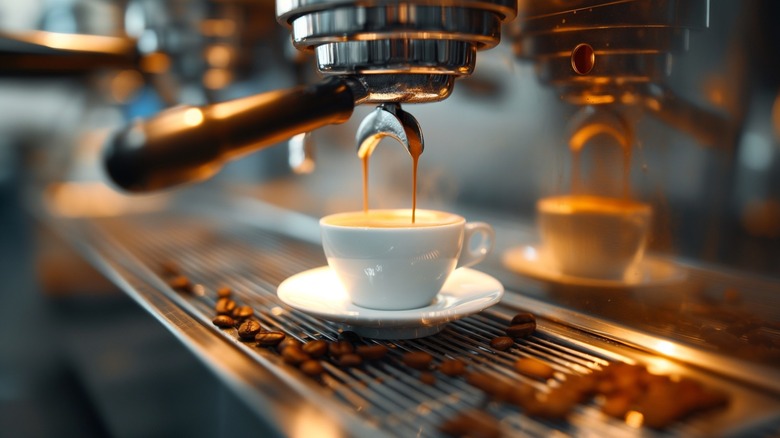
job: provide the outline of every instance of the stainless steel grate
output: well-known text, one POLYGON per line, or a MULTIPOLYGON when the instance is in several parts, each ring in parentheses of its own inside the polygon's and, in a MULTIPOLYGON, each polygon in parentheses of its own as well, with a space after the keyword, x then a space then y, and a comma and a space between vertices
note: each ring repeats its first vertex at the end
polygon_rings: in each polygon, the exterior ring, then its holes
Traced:
MULTIPOLYGON (((736 430, 745 418, 718 419, 721 413, 707 414, 679 424, 663 432, 636 429, 623 422, 604 416, 593 403, 578 406, 567 422, 530 418, 513 406, 489 401, 482 391, 470 385, 461 377, 448 377, 439 373, 435 385, 421 384, 418 373, 402 364, 400 358, 406 351, 427 351, 438 361, 456 357, 464 359, 472 371, 485 372, 510 386, 522 381, 543 390, 564 380, 567 375, 588 373, 613 361, 633 361, 631 354, 622 354, 618 348, 606 349, 568 337, 553 329, 553 322, 540 320, 537 332, 529 338, 521 340, 509 351, 499 352, 489 348, 489 340, 502 334, 511 317, 518 309, 502 304, 449 325, 440 334, 416 340, 382 341, 391 350, 388 358, 356 368, 342 369, 328 362, 324 363, 326 371, 320 379, 308 378, 282 363, 274 352, 239 341, 234 329, 221 330, 212 324, 217 287, 227 285, 234 289, 236 300, 255 309, 257 319, 267 328, 276 328, 302 341, 317 339, 336 340, 339 335, 339 326, 284 307, 276 297, 276 286, 287 277, 301 271, 325 264, 321 249, 315 245, 262 229, 227 220, 160 213, 115 218, 73 220, 68 230, 76 235, 90 235, 91 246, 99 246, 100 255, 120 259, 186 310, 192 318, 257 362, 257 366, 274 366, 301 382, 302 391, 323 392, 361 421, 397 436, 437 436, 440 423, 465 408, 479 407, 493 415, 507 434, 522 436, 548 436, 554 433, 595 436, 662 435, 708 436, 714 433, 711 425, 726 422, 736 430), (158 273, 163 262, 174 260, 197 286, 195 294, 181 294, 167 287, 158 273), (519 375, 512 366, 518 357, 534 357, 556 369, 553 382, 544 383, 519 375)), ((380 342, 364 338, 366 344, 380 342)), ((207 360, 220 361, 220 357, 211 357, 207 360)))

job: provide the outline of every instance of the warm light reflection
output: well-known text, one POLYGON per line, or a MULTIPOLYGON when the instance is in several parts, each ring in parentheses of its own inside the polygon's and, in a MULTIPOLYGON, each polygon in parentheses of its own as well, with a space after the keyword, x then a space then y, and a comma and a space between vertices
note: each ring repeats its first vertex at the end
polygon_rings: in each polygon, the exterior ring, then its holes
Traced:
POLYGON ((143 84, 143 78, 139 72, 132 70, 123 70, 118 73, 111 79, 110 88, 112 98, 118 103, 125 103, 129 101, 143 84))
POLYGON ((232 36, 235 33, 236 25, 234 21, 227 19, 206 19, 201 22, 200 28, 202 35, 210 37, 221 37, 223 38, 232 36))
MULTIPOLYGON (((669 375, 675 373, 679 368, 669 360, 661 357, 654 357, 649 359, 646 365, 648 373, 649 372, 656 375, 669 375)), ((672 353, 667 354, 677 353, 677 347, 665 341, 661 341, 658 343, 663 343, 670 344, 670 350, 672 353)), ((659 349, 658 351, 663 352, 659 349)))
POLYGON ((623 149, 627 150, 631 148, 631 142, 625 132, 607 124, 603 123, 592 123, 584 126, 577 130, 572 136, 569 142, 570 149, 575 152, 580 150, 591 140, 598 135, 607 134, 617 140, 623 149))
POLYGON ((142 70, 149 73, 160 74, 170 70, 171 61, 168 55, 159 52, 155 52, 147 55, 142 58, 140 66, 142 70))
POLYGON ((159 202, 149 202, 150 198, 142 200, 137 197, 131 198, 116 192, 101 182, 68 182, 49 185, 46 193, 48 201, 47 206, 54 214, 64 217, 103 217, 123 214, 130 210, 136 211, 159 208, 161 202, 165 202, 163 198, 159 198, 159 202))
POLYGON ((232 82, 232 73, 228 70, 220 68, 211 68, 204 73, 203 78, 203 84, 206 88, 214 90, 225 88, 232 82))
POLYGON ((189 126, 194 127, 201 124, 204 120, 204 116, 202 110, 195 108, 191 108, 186 110, 184 114, 184 123, 189 126))
POLYGON ((635 411, 629 411, 625 417, 625 421, 627 425, 633 428, 637 428, 637 429, 642 427, 644 421, 644 417, 642 413, 635 411))
POLYGON ((135 43, 132 39, 127 38, 107 36, 89 35, 72 34, 38 31, 20 33, 18 38, 34 43, 57 49, 66 50, 84 50, 97 51, 109 53, 129 53, 132 49, 135 43))
POLYGON ((343 436, 335 422, 325 413, 319 409, 306 406, 302 406, 298 411, 293 414, 290 431, 290 436, 294 438, 308 438, 313 437, 330 438, 334 438, 343 436))
POLYGON ((205 57, 209 65, 216 68, 225 68, 229 66, 233 58, 233 50, 229 46, 223 45, 212 45, 207 48, 205 57))
POLYGON ((772 112, 772 117, 774 132, 777 141, 775 143, 776 145, 780 145, 780 91, 776 97, 774 101, 772 112))
POLYGON ((677 347, 672 342, 662 340, 655 343, 655 350, 667 356, 675 356, 675 353, 677 353, 677 347))

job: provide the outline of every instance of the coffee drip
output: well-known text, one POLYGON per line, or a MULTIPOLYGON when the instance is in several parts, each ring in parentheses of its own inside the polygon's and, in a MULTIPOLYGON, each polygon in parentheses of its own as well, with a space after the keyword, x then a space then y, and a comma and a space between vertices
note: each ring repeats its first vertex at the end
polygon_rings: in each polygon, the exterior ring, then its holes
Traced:
POLYGON ((401 109, 400 103, 381 104, 361 122, 356 136, 357 148, 357 155, 362 160, 363 180, 363 211, 368 214, 368 186, 369 164, 370 157, 376 147, 383 138, 388 137, 394 138, 406 148, 412 159, 412 224, 416 218, 416 210, 417 176, 419 159, 424 149, 424 143, 420 125, 414 117, 401 109))
POLYGON ((585 107, 572 120, 570 124, 569 149, 572 155, 572 170, 571 195, 583 195, 593 191, 607 192, 610 197, 615 196, 615 191, 610 189, 609 171, 611 167, 608 154, 600 148, 593 150, 594 169, 591 181, 586 181, 582 176, 583 159, 583 151, 589 144, 591 149, 598 145, 594 142, 599 141, 598 146, 616 144, 621 150, 622 167, 620 192, 618 196, 628 201, 632 198, 630 176, 634 135, 632 127, 623 117, 602 107, 585 107))

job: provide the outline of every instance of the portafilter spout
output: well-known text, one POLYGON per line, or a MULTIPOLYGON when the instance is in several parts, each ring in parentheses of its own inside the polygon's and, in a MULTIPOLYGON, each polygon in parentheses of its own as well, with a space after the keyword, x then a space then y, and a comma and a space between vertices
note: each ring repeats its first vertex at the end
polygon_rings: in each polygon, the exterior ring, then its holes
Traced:
POLYGON ((423 152, 424 144, 421 128, 416 119, 410 114, 402 110, 400 104, 394 103, 380 105, 361 122, 356 135, 357 153, 358 157, 363 158, 370 157, 376 147, 383 138, 390 137, 400 142, 413 157, 418 156, 423 152))

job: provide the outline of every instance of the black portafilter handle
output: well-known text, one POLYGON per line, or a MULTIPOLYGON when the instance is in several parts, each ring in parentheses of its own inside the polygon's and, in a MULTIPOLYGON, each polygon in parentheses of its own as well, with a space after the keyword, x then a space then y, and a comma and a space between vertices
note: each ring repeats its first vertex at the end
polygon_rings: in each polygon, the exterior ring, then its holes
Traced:
POLYGON ((103 157, 106 170, 113 182, 127 191, 142 192, 158 190, 184 183, 204 180, 217 173, 225 161, 282 141, 297 134, 310 131, 326 125, 342 123, 348 120, 355 106, 354 93, 346 81, 332 76, 317 84, 270 92, 201 107, 184 106, 171 108, 149 119, 136 121, 117 132, 108 142, 103 157))

